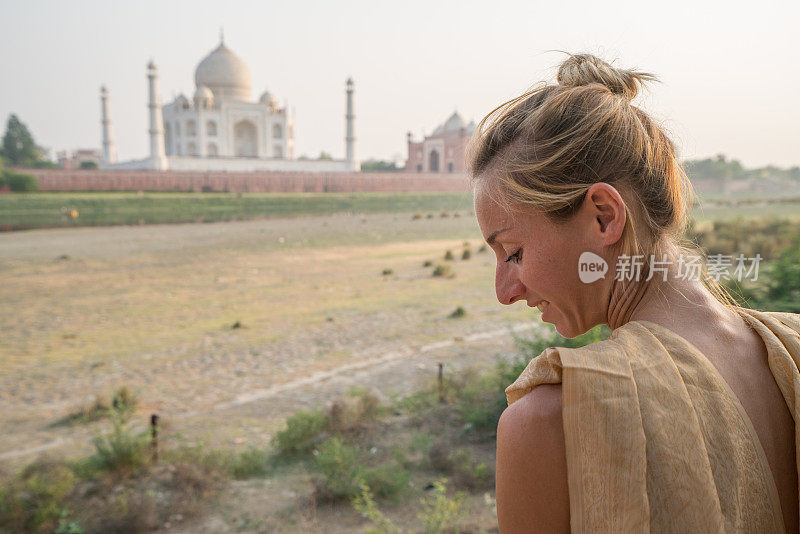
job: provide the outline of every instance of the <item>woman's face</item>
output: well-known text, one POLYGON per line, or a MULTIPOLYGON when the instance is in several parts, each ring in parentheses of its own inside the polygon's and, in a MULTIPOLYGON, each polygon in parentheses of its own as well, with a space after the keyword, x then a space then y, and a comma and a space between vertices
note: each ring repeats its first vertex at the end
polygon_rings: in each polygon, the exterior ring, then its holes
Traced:
POLYGON ((553 324, 561 335, 571 338, 581 334, 598 324, 605 323, 608 306, 608 292, 613 276, 613 268, 604 278, 591 283, 585 283, 580 280, 578 270, 579 256, 587 251, 603 256, 603 247, 593 237, 592 218, 588 218, 583 208, 567 222, 562 224, 551 223, 543 214, 518 211, 512 215, 491 199, 483 186, 479 185, 474 194, 475 213, 484 238, 494 251, 497 259, 495 282, 497 297, 500 303, 508 305, 522 299, 530 306, 544 305, 541 320, 553 324))

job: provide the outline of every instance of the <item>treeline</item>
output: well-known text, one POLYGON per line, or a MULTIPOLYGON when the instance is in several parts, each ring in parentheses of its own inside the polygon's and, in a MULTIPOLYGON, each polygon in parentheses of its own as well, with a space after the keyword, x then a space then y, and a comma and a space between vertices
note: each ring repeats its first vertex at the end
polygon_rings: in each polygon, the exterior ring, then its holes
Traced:
POLYGON ((697 160, 689 160, 684 163, 684 168, 690 179, 721 179, 732 180, 769 179, 783 181, 791 180, 800 183, 800 165, 785 169, 771 165, 747 170, 737 159, 727 159, 725 155, 720 154, 712 158, 697 160))

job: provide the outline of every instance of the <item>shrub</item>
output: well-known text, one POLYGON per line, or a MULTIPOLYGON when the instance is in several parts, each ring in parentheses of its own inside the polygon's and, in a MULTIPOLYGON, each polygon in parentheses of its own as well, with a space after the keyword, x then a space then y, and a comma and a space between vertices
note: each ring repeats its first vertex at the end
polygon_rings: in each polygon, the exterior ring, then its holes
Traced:
POLYGON ((459 305, 454 311, 449 314, 449 318, 460 318, 466 315, 466 311, 463 306, 459 305))
POLYGON ((18 192, 30 192, 38 190, 38 183, 35 177, 29 174, 17 173, 7 170, 3 172, 2 183, 0 183, 0 188, 4 183, 11 191, 18 192))
POLYGON ((471 251, 469 248, 465 248, 462 252, 461 260, 469 260, 471 257, 471 251))
POLYGON ((494 477, 491 469, 485 462, 476 462, 471 449, 460 447, 452 451, 452 444, 445 440, 439 440, 431 447, 429 455, 431 467, 443 473, 452 475, 455 485, 472 490, 488 488, 494 484, 494 477))
POLYGON ((94 437, 95 452, 87 461, 86 467, 90 468, 88 472, 106 471, 116 473, 126 474, 139 471, 148 461, 148 452, 149 436, 146 430, 138 433, 134 433, 124 427, 124 418, 119 416, 114 418, 112 433, 105 436, 94 437))
POLYGON ((365 429, 377 416, 380 406, 379 399, 369 390, 357 386, 350 389, 347 395, 337 398, 332 404, 327 414, 327 422, 326 429, 334 433, 358 431, 365 429))
POLYGON ((437 277, 450 277, 454 276, 451 269, 450 265, 440 263, 437 264, 432 273, 432 276, 437 277))
POLYGON ((423 216, 421 212, 415 212, 412 217, 412 221, 413 220, 421 219, 423 216))
POLYGON ((432 266, 432 261, 430 260, 425 260, 423 264, 423 267, 428 267, 432 266))
POLYGON ((452 250, 447 250, 444 256, 444 259, 448 261, 450 261, 454 260, 454 256, 452 250))
POLYGON ((361 484, 366 484, 381 497, 391 497, 399 494, 407 487, 410 479, 410 473, 397 463, 368 467, 362 459, 363 454, 359 448, 348 444, 340 436, 335 436, 322 443, 318 449, 314 451, 314 468, 316 472, 313 478, 316 496, 321 500, 332 500, 351 499, 360 494, 361 484))
POLYGON ((309 453, 319 441, 327 425, 327 419, 321 411, 301 411, 292 415, 287 421, 287 429, 277 433, 274 438, 274 443, 281 455, 286 456, 295 456, 309 453))
POLYGON ((383 268, 382 275, 384 275, 384 276, 393 274, 393 269, 389 268, 385 268, 384 270, 383 268))
POLYGON ((336 500, 344 498, 349 498, 358 494, 361 484, 365 482, 364 466, 358 461, 358 449, 346 444, 339 436, 328 439, 324 442, 314 451, 315 461, 314 467, 320 476, 314 477, 315 491, 322 500, 336 500))
POLYGON ((0 531, 17 532, 52 532, 57 526, 59 519, 65 516, 65 500, 73 489, 76 480, 73 471, 63 462, 45 459, 40 459, 24 468, 16 477, 3 482, 0 492, 0 531))
POLYGON ((270 459, 267 453, 263 450, 252 447, 236 455, 230 473, 235 478, 239 480, 266 475, 269 471, 270 465, 270 459))
POLYGON ((365 483, 360 484, 360 494, 353 497, 351 502, 356 511, 365 516, 377 526, 365 531, 365 534, 401 534, 403 531, 382 514, 374 502, 369 486, 365 483))
POLYGON ((458 531, 458 525, 464 501, 467 493, 461 492, 456 493, 452 499, 447 497, 446 490, 447 478, 442 478, 434 482, 431 495, 421 501, 423 512, 417 516, 423 522, 425 534, 439 534, 443 532, 447 529, 453 529, 458 531))
POLYGON ((482 244, 479 248, 477 252, 480 253, 485 253, 488 249, 486 244, 482 244))

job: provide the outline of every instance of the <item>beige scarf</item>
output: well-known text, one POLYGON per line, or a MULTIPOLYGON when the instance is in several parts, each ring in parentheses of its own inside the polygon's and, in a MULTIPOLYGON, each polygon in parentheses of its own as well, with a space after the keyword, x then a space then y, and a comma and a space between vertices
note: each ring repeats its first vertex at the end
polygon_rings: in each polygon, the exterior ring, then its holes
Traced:
MULTIPOLYGON (((572 532, 638 533, 643 532, 740 532, 781 533, 785 531, 777 489, 766 457, 755 430, 742 405, 715 367, 695 346, 665 327, 646 321, 631 321, 612 331, 608 339, 579 348, 548 348, 531 361, 516 381, 505 390, 510 405, 540 384, 562 384, 562 403, 572 532)), ((800 413, 800 314, 760 311, 736 308, 765 341, 769 357, 769 366, 795 421, 800 413)), ((796 425, 795 446, 800 445, 800 425, 796 425)))

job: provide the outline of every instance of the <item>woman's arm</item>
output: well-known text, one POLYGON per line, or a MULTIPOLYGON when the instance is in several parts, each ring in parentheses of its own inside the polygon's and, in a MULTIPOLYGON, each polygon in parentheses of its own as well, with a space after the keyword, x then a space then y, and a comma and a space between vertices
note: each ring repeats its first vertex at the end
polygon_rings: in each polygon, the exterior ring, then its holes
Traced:
POLYGON ((548 384, 539 386, 510 406, 503 412, 498 425, 497 444, 496 495, 498 519, 501 534, 565 533, 570 531, 566 457, 562 419, 561 384, 548 384))

